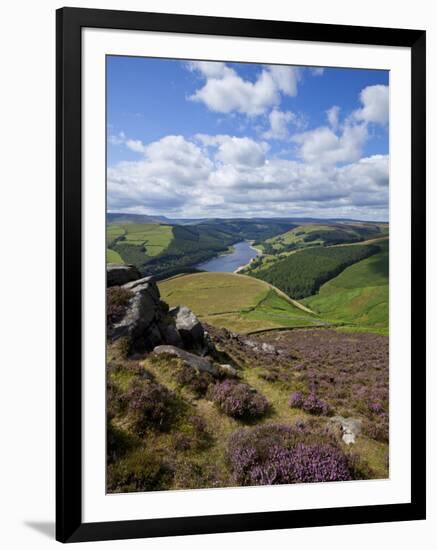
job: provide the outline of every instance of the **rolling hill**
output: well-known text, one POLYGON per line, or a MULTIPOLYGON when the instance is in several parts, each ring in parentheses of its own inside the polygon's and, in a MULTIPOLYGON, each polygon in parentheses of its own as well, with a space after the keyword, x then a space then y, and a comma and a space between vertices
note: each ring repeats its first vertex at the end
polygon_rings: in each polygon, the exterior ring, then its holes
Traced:
POLYGON ((184 304, 193 309, 202 319, 211 324, 244 333, 275 328, 317 326, 350 326, 362 330, 386 333, 388 329, 388 225, 376 223, 341 222, 308 223, 294 227, 290 221, 278 220, 201 220, 194 224, 178 225, 161 222, 136 223, 132 218, 128 223, 111 223, 107 225, 107 262, 135 264, 143 274, 153 275, 161 281, 163 298, 172 305, 184 304), (260 248, 271 246, 271 254, 264 253, 237 275, 230 273, 199 273, 195 266, 225 251, 233 244, 242 240, 255 240, 260 248), (303 300, 301 305, 292 299, 303 300), (310 308, 306 312, 302 304, 310 308))
POLYGON ((388 239, 379 244, 380 251, 376 254, 360 261, 348 267, 336 277, 327 282, 320 287, 319 293, 302 301, 326 320, 335 323, 343 323, 349 325, 354 330, 367 330, 388 334, 389 310, 389 290, 388 286, 389 278, 389 244, 388 239))
POLYGON ((386 235, 388 228, 386 224, 356 222, 354 223, 331 223, 327 224, 317 223, 310 223, 296 227, 282 234, 257 243, 258 248, 266 254, 278 254, 284 252, 289 252, 301 248, 319 246, 329 246, 344 243, 350 243, 362 241, 386 235))
POLYGON ((295 253, 291 254, 264 268, 257 269, 252 275, 276 286, 293 298, 300 299, 315 294, 323 283, 336 276, 348 266, 369 256, 379 251, 378 247, 374 245, 351 245, 345 246, 317 247, 307 248, 295 253))
POLYGON ((160 282, 159 287, 162 297, 170 306, 185 305, 192 309, 201 320, 217 327, 222 327, 241 333, 247 333, 277 328, 287 328, 317 326, 324 325, 323 321, 306 308, 266 282, 242 275, 230 273, 219 273, 205 272, 174 277, 160 282))

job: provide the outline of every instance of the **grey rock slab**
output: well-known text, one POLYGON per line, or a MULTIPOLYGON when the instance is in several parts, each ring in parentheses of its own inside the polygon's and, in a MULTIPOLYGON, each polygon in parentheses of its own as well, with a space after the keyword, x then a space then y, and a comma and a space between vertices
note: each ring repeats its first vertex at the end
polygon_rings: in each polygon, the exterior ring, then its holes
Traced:
POLYGON ((153 276, 148 276, 126 283, 122 287, 135 293, 145 290, 151 294, 155 301, 159 301, 160 297, 159 289, 153 276))
POLYGON ((137 268, 133 265, 123 264, 107 264, 107 285, 108 287, 112 286, 123 285, 127 283, 141 278, 141 275, 137 268))
POLYGON ((215 376, 219 375, 218 369, 213 365, 209 359, 204 357, 200 357, 196 355, 181 349, 175 346, 169 345, 160 345, 155 347, 153 351, 158 355, 163 354, 167 354, 171 355, 180 359, 187 365, 200 371, 207 372, 215 376))
POLYGON ((109 336, 114 340, 123 337, 128 337, 135 346, 136 344, 147 349, 151 349, 163 340, 158 328, 155 324, 160 315, 159 307, 152 295, 147 289, 142 289, 141 291, 135 292, 130 299, 124 316, 122 320, 114 325, 109 336))
POLYGON ((185 347, 190 348, 202 348, 204 344, 204 330, 202 325, 194 313, 186 306, 181 306, 170 309, 169 313, 174 319, 176 328, 178 331, 184 343, 185 347))

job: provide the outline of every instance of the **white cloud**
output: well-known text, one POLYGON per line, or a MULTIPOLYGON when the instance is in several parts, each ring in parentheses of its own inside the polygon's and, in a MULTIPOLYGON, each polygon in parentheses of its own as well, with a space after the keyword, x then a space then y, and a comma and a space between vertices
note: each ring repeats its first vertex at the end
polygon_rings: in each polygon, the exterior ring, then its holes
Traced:
POLYGON ((326 111, 327 117, 329 124, 334 131, 338 130, 339 122, 339 117, 340 107, 338 106, 334 106, 332 107, 326 111))
POLYGON ((129 139, 125 141, 126 147, 135 152, 142 153, 146 152, 145 151, 145 147, 141 140, 135 140, 129 139))
POLYGON ((120 132, 117 134, 112 134, 108 136, 108 142, 112 145, 121 145, 125 143, 126 137, 124 132, 120 132))
POLYGON ((385 85, 373 85, 363 89, 360 94, 360 99, 363 106, 362 108, 354 112, 354 117, 358 120, 376 123, 383 125, 388 124, 389 114, 389 87, 385 85))
POLYGON ((321 67, 314 67, 312 68, 311 69, 311 74, 314 76, 321 76, 325 73, 324 72, 325 69, 321 67))
POLYGON ((196 99, 222 112, 239 112, 250 115, 269 113, 269 128, 263 133, 260 124, 254 128, 264 139, 291 139, 297 146, 297 161, 269 156, 269 144, 265 141, 222 134, 198 134, 192 139, 171 135, 149 144, 127 138, 123 131, 108 138, 111 143, 122 144, 141 155, 138 161, 121 162, 108 169, 108 210, 167 215, 177 217, 217 217, 284 216, 349 217, 363 219, 388 219, 388 194, 389 164, 387 154, 363 158, 364 145, 369 137, 369 123, 385 124, 388 120, 388 88, 384 86, 369 86, 360 93, 362 107, 340 122, 340 108, 334 105, 326 113, 328 125, 290 136, 290 126, 298 127, 302 118, 289 111, 281 111, 276 104, 282 94, 293 95, 300 75, 288 71, 289 67, 265 67, 255 82, 244 81, 235 71, 224 64, 197 62, 189 66, 207 82, 196 94, 205 94, 196 99))
POLYGON ((233 69, 222 63, 218 63, 216 68, 214 62, 194 62, 189 65, 190 70, 197 70, 206 80, 205 84, 194 93, 189 99, 203 103, 212 111, 223 113, 237 112, 250 116, 255 116, 263 114, 272 107, 280 103, 281 94, 294 97, 297 93, 297 84, 300 78, 299 69, 285 66, 265 66, 255 81, 245 80, 233 69))
POLYGON ((210 78, 221 78, 224 76, 226 67, 225 63, 221 62, 199 61, 190 61, 187 65, 189 70, 194 71, 198 71, 202 73, 205 77, 210 78))
POLYGON ((225 164, 247 166, 253 167, 263 165, 265 161, 265 153, 267 148, 264 144, 260 144, 248 138, 239 138, 233 137, 221 143, 215 158, 225 164))
POLYGON ((367 128, 365 124, 358 124, 354 125, 346 125, 343 129, 342 133, 338 136, 331 128, 325 127, 320 127, 314 130, 308 131, 294 136, 293 139, 300 147, 299 152, 300 157, 305 161, 309 163, 322 164, 333 164, 351 162, 358 160, 361 156, 363 147, 368 137, 367 128))
POLYGON ((239 137, 224 135, 211 136, 211 135, 198 134, 194 137, 204 145, 217 148, 214 158, 219 163, 243 166, 249 166, 253 167, 262 165, 265 161, 265 155, 269 148, 268 144, 264 142, 258 142, 246 137, 241 138, 239 137))
POLYGON ((273 109, 269 115, 270 129, 263 133, 263 137, 266 139, 271 139, 284 140, 289 137, 289 124, 296 121, 297 118, 295 114, 289 111, 284 112, 276 109, 273 109))
POLYGON ((131 211, 149 209, 156 211, 161 211, 179 207, 187 201, 192 200, 200 193, 201 186, 208 178, 213 166, 208 157, 204 155, 199 147, 193 143, 186 140, 181 136, 168 136, 144 147, 144 158, 138 161, 122 162, 108 169, 108 209, 113 210, 129 208, 131 211))
MULTIPOLYGON (((288 216, 299 215, 346 216, 366 219, 382 219, 387 216, 388 190, 388 157, 380 155, 359 159, 339 167, 331 162, 324 164, 313 162, 266 158, 267 144, 250 139, 223 135, 197 135, 194 142, 179 136, 169 136, 144 147, 144 158, 134 162, 122 162, 108 169, 108 208, 113 211, 120 211, 172 215, 177 217, 288 216)), ((330 135, 324 139, 331 145, 320 148, 323 154, 336 148, 331 144, 346 137, 337 138, 334 133, 334 141, 330 135)))
POLYGON ((298 91, 297 86, 300 79, 300 70, 294 67, 277 65, 273 65, 268 67, 270 73, 279 90, 285 94, 285 95, 293 97, 296 96, 298 91))
POLYGON ((334 106, 326 111, 329 126, 324 126, 294 136, 292 140, 297 143, 299 148, 298 153, 305 162, 322 164, 322 165, 354 162, 360 159, 365 144, 369 136, 368 124, 373 122, 383 125, 388 124, 389 103, 388 86, 379 85, 365 87, 360 93, 360 100, 362 104, 362 108, 355 110, 342 125, 339 120, 340 106, 334 106))

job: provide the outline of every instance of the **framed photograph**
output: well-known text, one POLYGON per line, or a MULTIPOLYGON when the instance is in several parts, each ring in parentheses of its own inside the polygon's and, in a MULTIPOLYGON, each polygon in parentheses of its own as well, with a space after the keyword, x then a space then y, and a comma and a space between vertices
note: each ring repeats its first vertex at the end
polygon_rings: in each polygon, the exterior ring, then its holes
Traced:
POLYGON ((425 31, 116 11, 64 8, 57 11, 57 540, 68 542, 425 519, 425 31))

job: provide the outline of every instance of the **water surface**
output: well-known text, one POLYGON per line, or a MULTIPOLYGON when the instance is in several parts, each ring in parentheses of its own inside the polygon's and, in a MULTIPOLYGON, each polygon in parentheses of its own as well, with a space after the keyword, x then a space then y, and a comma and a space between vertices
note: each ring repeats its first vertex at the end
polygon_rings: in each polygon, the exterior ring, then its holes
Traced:
POLYGON ((196 265, 196 268, 206 271, 213 272, 233 272, 240 267, 247 265, 252 259, 260 255, 260 252, 253 248, 252 247, 250 242, 246 241, 242 241, 233 245, 233 251, 228 254, 223 254, 205 262, 196 265))

